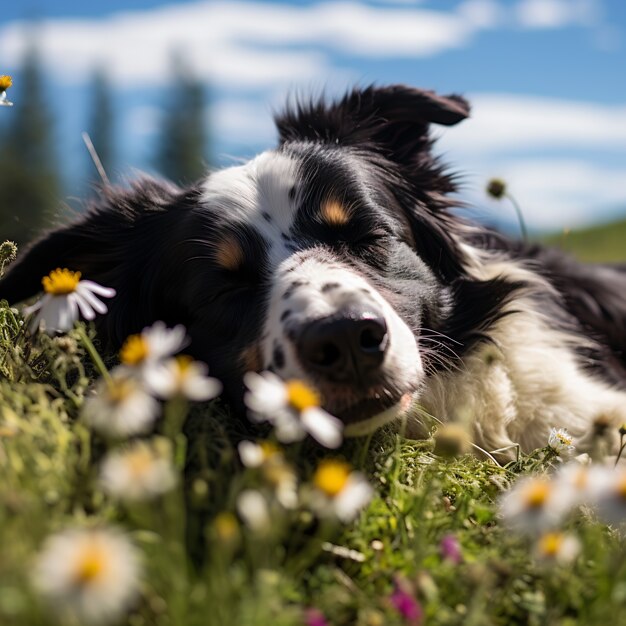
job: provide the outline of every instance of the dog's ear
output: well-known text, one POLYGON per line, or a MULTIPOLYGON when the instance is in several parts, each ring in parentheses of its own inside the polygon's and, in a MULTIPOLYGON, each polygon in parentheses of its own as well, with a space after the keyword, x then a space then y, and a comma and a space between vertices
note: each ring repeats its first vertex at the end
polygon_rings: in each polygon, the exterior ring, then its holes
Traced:
POLYGON ((364 145, 371 149, 381 151, 390 159, 404 165, 409 165, 411 160, 430 146, 428 131, 430 123, 448 126, 456 124, 469 116, 470 108, 468 102, 459 95, 441 96, 432 91, 421 90, 401 85, 379 87, 371 86, 364 89, 355 89, 338 102, 328 104, 322 100, 305 104, 299 103, 275 118, 281 142, 304 140, 345 145, 364 145))
POLYGON ((110 312, 101 323, 107 327, 107 337, 114 344, 145 322, 138 317, 142 311, 149 317, 154 306, 153 286, 155 268, 164 266, 159 263, 150 264, 150 258, 163 258, 164 233, 170 234, 176 229, 176 212, 169 209, 180 204, 181 190, 156 181, 143 179, 129 189, 105 187, 88 210, 74 222, 45 234, 23 251, 0 281, 0 298, 12 304, 19 303, 42 291, 42 278, 58 267, 81 272, 83 278, 116 289, 119 296, 107 303, 110 312), (140 306, 133 306, 135 300, 140 306))

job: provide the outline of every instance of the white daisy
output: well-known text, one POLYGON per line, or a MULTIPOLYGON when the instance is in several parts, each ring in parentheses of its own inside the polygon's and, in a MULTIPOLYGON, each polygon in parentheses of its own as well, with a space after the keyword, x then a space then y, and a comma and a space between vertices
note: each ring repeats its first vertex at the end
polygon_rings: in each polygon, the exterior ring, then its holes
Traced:
POLYGON ((138 596, 141 571, 139 553, 129 539, 119 531, 104 528, 89 530, 67 530, 49 537, 37 559, 33 573, 33 586, 42 597, 63 618, 68 616, 73 623, 104 624, 115 622, 127 611, 138 596))
POLYGON ((12 86, 12 78, 7 75, 0 75, 0 106, 13 106, 12 102, 8 100, 6 92, 7 89, 12 86))
POLYGON ((335 516, 343 522, 351 522, 372 498, 373 489, 361 472, 353 471, 348 464, 340 460, 326 459, 321 462, 313 476, 313 484, 315 489, 312 500, 312 505, 318 514, 324 517, 335 516))
POLYGON ((254 532, 263 533, 267 532, 271 526, 271 522, 269 508, 266 500, 262 493, 256 490, 250 489, 246 489, 240 493, 237 498, 236 505, 237 511, 245 524, 254 532))
POLYGON ((181 355, 153 365, 145 370, 144 375, 147 385, 155 394, 164 399, 169 399, 175 397, 183 397, 193 401, 205 401, 215 398, 221 393, 222 385, 220 381, 207 375, 208 367, 204 363, 197 361, 186 355, 181 355))
POLYGON ((626 524, 626 470, 622 468, 612 468, 602 467, 598 472, 598 477, 596 481, 595 498, 595 505, 599 516, 608 524, 618 526, 626 524))
POLYGON ((559 489, 556 481, 552 481, 545 476, 530 476, 517 481, 512 488, 501 496, 499 505, 501 513, 506 523, 513 529, 525 534, 532 534, 550 529, 557 525, 574 504, 570 490, 559 489))
POLYGON ((176 475, 171 458, 171 449, 167 441, 157 439, 152 442, 138 441, 125 448, 119 449, 109 453, 105 458, 102 465, 100 478, 104 488, 109 494, 123 500, 135 501, 149 499, 167 492, 176 484, 176 475))
POLYGON ((283 507, 289 509, 295 508, 298 502, 297 489, 297 477, 292 467, 286 462, 281 450, 271 442, 263 441, 259 444, 249 441, 243 441, 238 444, 238 450, 242 462, 247 468, 259 469, 267 482, 273 487, 276 498, 283 507))
POLYGON ((184 326, 178 325, 173 328, 167 328, 163 322, 157 321, 150 327, 144 328, 142 332, 128 337, 120 350, 120 360, 124 365, 141 367, 153 364, 161 360, 174 355, 184 348, 189 342, 184 326))
POLYGON ((256 373, 248 372, 243 379, 248 391, 243 399, 250 410, 250 416, 255 421, 268 421, 274 426, 278 439, 286 443, 300 440, 308 433, 324 446, 330 448, 337 448, 342 442, 343 423, 322 409, 320 395, 303 382, 298 380, 283 381, 271 372, 256 373))
POLYGON ((102 434, 113 437, 124 437, 147 432, 152 426, 160 411, 160 404, 146 389, 130 368, 120 366, 113 369, 110 373, 110 381, 100 380, 97 384, 94 393, 86 399, 82 409, 82 416, 89 425, 102 434))
POLYGON ((572 454, 575 449, 573 437, 563 428, 552 428, 549 435, 548 444, 556 453, 562 456, 568 456, 572 454))
POLYGON ((115 289, 104 287, 92 281, 81 280, 81 272, 74 272, 67 269, 58 268, 42 279, 45 295, 34 304, 24 309, 24 315, 36 314, 29 326, 31 332, 41 329, 47 333, 64 332, 69 331, 81 315, 87 320, 95 319, 96 313, 104 314, 108 311, 107 306, 96 296, 108 298, 115 296, 115 289))
POLYGON ((547 532, 540 536, 536 544, 534 553, 536 558, 546 563, 557 563, 561 565, 565 565, 574 561, 580 552, 581 548, 580 541, 574 536, 570 534, 561 532, 547 532))

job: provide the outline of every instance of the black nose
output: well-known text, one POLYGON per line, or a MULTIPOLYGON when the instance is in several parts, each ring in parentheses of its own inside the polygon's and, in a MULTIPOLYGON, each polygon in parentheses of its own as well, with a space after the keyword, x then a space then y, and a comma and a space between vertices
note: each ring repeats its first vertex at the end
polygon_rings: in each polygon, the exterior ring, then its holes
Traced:
POLYGON ((305 368, 331 381, 352 384, 370 384, 374 381, 382 363, 388 343, 387 326, 381 313, 374 309, 363 311, 348 311, 332 316, 312 321, 305 326, 296 341, 296 345, 301 362, 305 368))

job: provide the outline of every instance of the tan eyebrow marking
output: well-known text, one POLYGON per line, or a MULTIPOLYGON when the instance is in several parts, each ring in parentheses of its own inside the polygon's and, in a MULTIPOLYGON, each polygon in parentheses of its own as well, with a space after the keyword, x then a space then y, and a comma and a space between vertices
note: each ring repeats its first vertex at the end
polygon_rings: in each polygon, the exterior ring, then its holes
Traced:
POLYGON ((215 258, 218 265, 224 269, 234 271, 238 269, 243 265, 245 258, 243 250, 237 239, 234 236, 230 235, 217 242, 215 250, 215 258))
POLYGON ((328 199, 321 204, 320 209, 320 218, 330 226, 344 226, 350 221, 351 213, 350 207, 347 207, 337 200, 335 199, 328 199))

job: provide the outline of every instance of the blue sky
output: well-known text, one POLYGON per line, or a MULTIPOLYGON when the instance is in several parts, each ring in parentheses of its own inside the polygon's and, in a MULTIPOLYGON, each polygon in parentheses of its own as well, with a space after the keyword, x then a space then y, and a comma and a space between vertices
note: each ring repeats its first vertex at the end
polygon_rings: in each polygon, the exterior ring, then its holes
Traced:
MULTIPOLYGON (((80 134, 87 124, 89 99, 86 87, 94 65, 105 65, 115 85, 119 151, 118 175, 133 176, 137 170, 150 170, 159 117, 172 84, 167 62, 173 49, 182 50, 198 75, 206 82, 213 106, 206 112, 213 136, 215 161, 222 166, 272 146, 275 137, 270 115, 292 92, 338 94, 355 84, 402 82, 439 91, 462 93, 473 102, 473 118, 454 128, 440 131, 439 150, 464 174, 462 195, 490 219, 506 210, 484 198, 484 183, 490 176, 505 176, 532 227, 547 229, 569 228, 626 215, 626 3, 621 0, 443 0, 243 1, 168 2, 157 0, 30 0, 3 7, 0 16, 0 73, 15 74, 16 84, 10 95, 19 107, 19 64, 26 40, 26 19, 37 17, 38 36, 58 114, 58 145, 71 196, 82 191, 88 171, 80 134)), ((11 110, 4 109, 2 123, 10 123, 11 110)))

